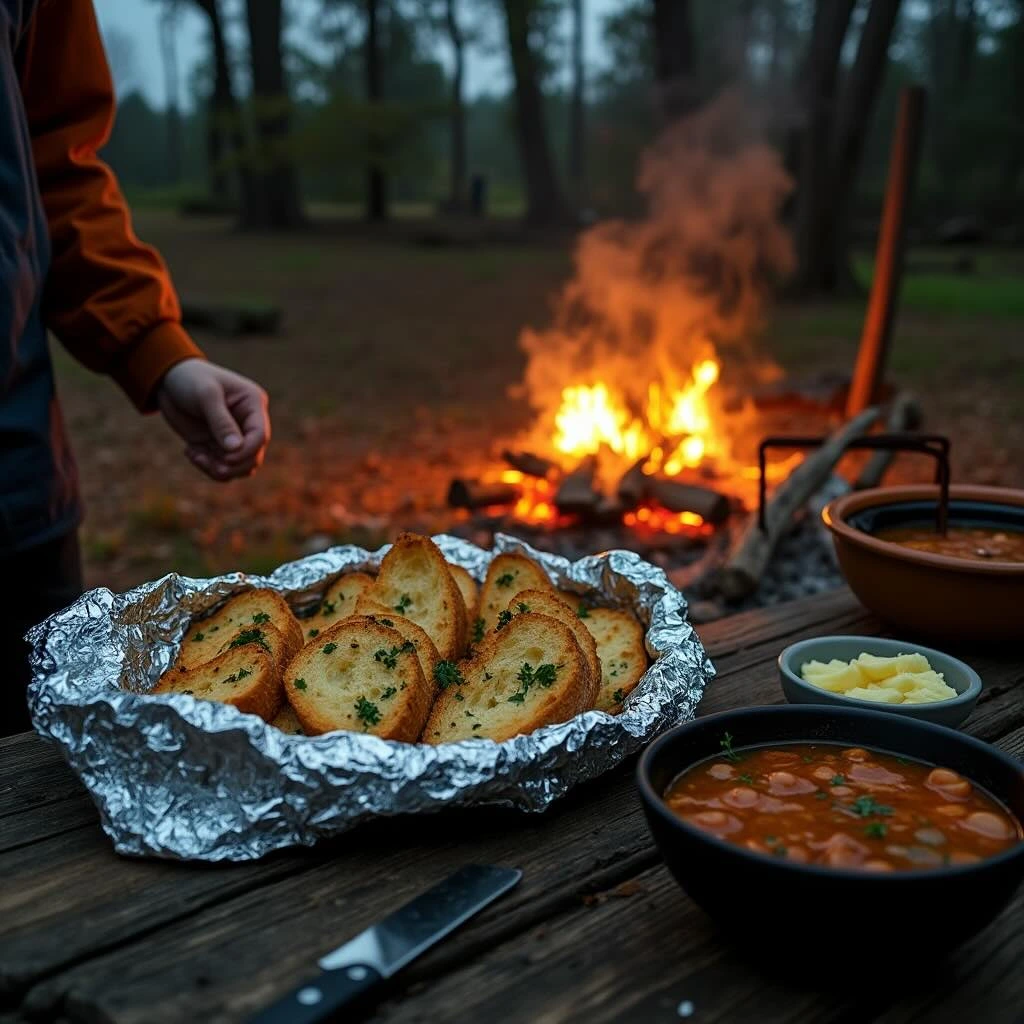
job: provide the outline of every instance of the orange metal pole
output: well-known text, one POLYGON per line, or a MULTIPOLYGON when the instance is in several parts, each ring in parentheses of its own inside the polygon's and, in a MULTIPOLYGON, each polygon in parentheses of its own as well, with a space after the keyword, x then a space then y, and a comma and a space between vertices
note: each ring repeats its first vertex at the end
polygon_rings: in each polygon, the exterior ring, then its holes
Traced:
POLYGON ((902 273, 909 206, 919 157, 927 92, 920 86, 909 86, 902 91, 888 177, 884 207, 877 245, 874 276, 857 359, 848 397, 846 413, 850 418, 876 401, 883 380, 892 327, 897 307, 902 273))

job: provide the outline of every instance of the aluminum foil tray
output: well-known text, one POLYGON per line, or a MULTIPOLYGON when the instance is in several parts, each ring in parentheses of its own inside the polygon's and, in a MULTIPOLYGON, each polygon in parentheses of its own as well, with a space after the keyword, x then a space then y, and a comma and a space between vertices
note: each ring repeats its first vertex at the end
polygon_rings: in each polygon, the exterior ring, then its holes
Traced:
POLYGON ((97 804, 103 827, 121 854, 208 861, 247 861, 284 847, 313 844, 374 817, 490 805, 540 812, 572 787, 612 768, 668 727, 691 718, 714 669, 686 616, 686 601, 661 571, 631 552, 614 551, 573 561, 536 551, 518 539, 498 535, 493 553, 447 535, 434 538, 447 558, 481 580, 494 553, 520 551, 542 564, 558 588, 586 595, 596 603, 633 609, 644 624, 651 665, 617 717, 596 710, 502 743, 477 738, 438 746, 398 743, 359 733, 337 732, 317 737, 289 735, 231 707, 177 694, 148 695, 163 671, 171 664, 191 618, 205 614, 233 593, 254 586, 268 586, 283 593, 299 615, 315 606, 327 585, 341 572, 377 568, 387 548, 372 553, 353 546, 339 547, 284 565, 266 577, 231 574, 202 581, 172 574, 119 595, 99 588, 29 631, 32 668, 29 703, 36 730, 55 741, 97 804))

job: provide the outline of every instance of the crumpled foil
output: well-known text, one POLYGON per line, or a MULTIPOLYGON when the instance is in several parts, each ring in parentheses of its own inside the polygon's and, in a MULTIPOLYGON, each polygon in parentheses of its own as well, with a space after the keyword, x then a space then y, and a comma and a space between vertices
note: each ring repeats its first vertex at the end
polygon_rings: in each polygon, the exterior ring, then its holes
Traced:
POLYGON ((541 811, 574 786, 611 769, 667 727, 691 719, 714 669, 686 616, 686 601, 661 571, 630 551, 612 551, 573 562, 535 550, 516 538, 498 535, 493 554, 452 536, 434 537, 445 556, 481 580, 494 553, 518 550, 542 564, 560 589, 598 597, 600 603, 633 609, 647 628, 646 643, 653 662, 617 717, 595 710, 502 743, 480 738, 436 746, 398 743, 359 733, 337 732, 313 738, 287 734, 229 706, 178 695, 147 694, 173 660, 189 622, 240 590, 261 585, 282 591, 298 614, 315 607, 327 585, 340 572, 378 567, 387 548, 372 553, 350 545, 283 565, 267 577, 231 574, 203 581, 172 574, 119 595, 99 588, 29 631, 33 676, 28 700, 36 730, 55 741, 97 804, 103 827, 119 853, 208 861, 248 861, 283 847, 314 844, 374 817, 487 805, 541 811))

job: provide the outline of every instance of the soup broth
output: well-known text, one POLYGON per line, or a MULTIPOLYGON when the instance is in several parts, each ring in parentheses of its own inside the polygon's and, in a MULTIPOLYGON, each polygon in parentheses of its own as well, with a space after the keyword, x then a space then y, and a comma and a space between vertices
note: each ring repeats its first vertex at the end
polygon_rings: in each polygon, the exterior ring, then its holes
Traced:
POLYGON ((894 527, 882 529, 873 535, 878 539, 925 552, 970 560, 1024 562, 1024 532, 982 528, 950 527, 944 537, 934 529, 925 528, 894 527))
POLYGON ((1021 826, 997 800, 955 771, 865 749, 826 744, 794 744, 733 750, 730 736, 725 735, 722 754, 691 767, 670 784, 663 799, 686 822, 754 852, 795 862, 878 872, 917 870, 972 863, 1005 850, 1022 840, 1021 826))

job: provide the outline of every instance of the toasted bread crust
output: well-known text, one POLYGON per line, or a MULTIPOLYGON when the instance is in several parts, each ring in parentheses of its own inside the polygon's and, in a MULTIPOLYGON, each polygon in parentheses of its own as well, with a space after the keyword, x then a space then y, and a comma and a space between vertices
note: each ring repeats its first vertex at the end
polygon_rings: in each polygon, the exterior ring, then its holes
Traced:
POLYGON ((465 604, 460 591, 441 552, 429 538, 403 532, 384 558, 377 580, 366 596, 377 603, 410 619, 426 631, 435 645, 441 658, 450 659, 457 657, 462 647, 467 628, 465 604))
POLYGON ((582 621, 594 637, 602 667, 601 687, 594 707, 614 714, 621 710, 623 700, 636 686, 648 665, 643 626, 627 611, 594 607, 582 621))
POLYGON ((560 621, 541 614, 526 613, 516 617, 500 631, 487 637, 477 654, 461 666, 463 684, 450 686, 438 696, 423 732, 422 741, 435 744, 477 737, 500 741, 531 732, 544 725, 565 721, 584 710, 589 684, 587 664, 572 631, 560 621), (534 675, 545 664, 556 668, 555 679, 547 685, 524 686, 520 675, 525 665, 529 665, 534 675))
POLYGON ((294 710, 286 700, 270 724, 284 732, 295 735, 305 735, 300 722, 294 710))
POLYGON ((484 621, 485 632, 489 634, 495 629, 500 613, 505 610, 510 598, 520 591, 528 589, 553 590, 553 586, 542 568, 532 560, 522 555, 506 553, 497 555, 490 564, 480 592, 478 614, 484 621))
POLYGON ((363 616, 353 616, 329 628, 301 651, 286 669, 284 680, 285 693, 306 733, 316 735, 341 729, 368 732, 385 739, 415 742, 429 713, 431 694, 414 649, 397 630, 363 616))
POLYGON ((240 711, 257 715, 267 721, 273 720, 277 714, 283 699, 280 673, 271 654, 258 646, 246 645, 245 647, 233 648, 205 663, 189 670, 176 665, 166 672, 153 693, 185 693, 198 698, 232 705, 240 711))
POLYGON ((265 588, 256 588, 235 595, 207 617, 191 623, 183 639, 176 663, 177 667, 192 668, 215 658, 223 647, 226 636, 232 636, 244 629, 269 623, 275 626, 296 649, 301 645, 302 629, 286 601, 278 592, 265 588))
POLYGON ((397 630, 403 637, 414 645, 425 678, 433 694, 436 690, 435 669, 440 657, 436 646, 424 629, 410 619, 399 615, 374 601, 368 595, 364 595, 357 601, 357 614, 368 617, 374 621, 397 630))
POLYGON ((549 616, 563 623, 572 631, 587 664, 587 680, 585 708, 591 708, 595 705, 601 688, 602 670, 595 641, 575 610, 564 602, 560 594, 554 591, 530 589, 520 592, 509 603, 507 610, 514 614, 523 614, 519 606, 526 605, 527 611, 549 616))
POLYGON ((479 598, 479 585, 466 569, 461 566, 448 562, 450 571, 462 595, 466 610, 466 630, 464 640, 464 649, 468 649, 472 643, 475 623, 478 616, 479 598))

